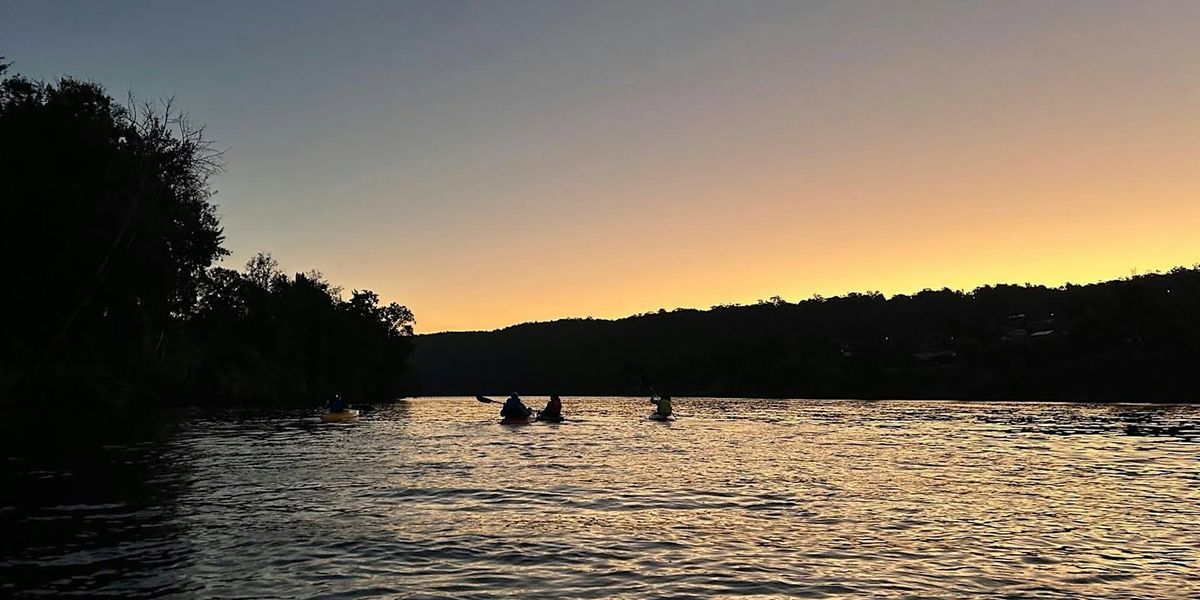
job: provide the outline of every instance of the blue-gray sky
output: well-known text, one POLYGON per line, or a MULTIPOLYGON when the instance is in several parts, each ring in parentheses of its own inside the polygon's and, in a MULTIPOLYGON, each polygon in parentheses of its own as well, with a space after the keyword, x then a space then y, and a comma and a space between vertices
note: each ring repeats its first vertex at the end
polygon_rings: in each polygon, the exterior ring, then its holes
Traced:
POLYGON ((1004 281, 1091 280, 1200 261, 1200 141, 1200 1, 829 2, 703 1, 551 2, 0 2, 0 51, 23 73, 42 78, 73 74, 146 97, 172 96, 227 149, 227 173, 214 180, 233 265, 257 250, 271 251, 290 270, 316 268, 345 287, 374 289, 415 309, 421 331, 491 327, 563 316, 616 316, 655 308, 878 289, 888 292, 1004 281))

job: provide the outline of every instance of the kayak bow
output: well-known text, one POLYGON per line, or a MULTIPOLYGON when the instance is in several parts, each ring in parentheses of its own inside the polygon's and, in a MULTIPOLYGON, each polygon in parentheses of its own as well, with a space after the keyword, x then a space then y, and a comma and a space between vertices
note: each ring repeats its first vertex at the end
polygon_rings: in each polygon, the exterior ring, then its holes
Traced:
POLYGON ((503 418, 499 423, 502 425, 523 425, 532 424, 537 421, 536 417, 531 415, 523 418, 509 417, 503 418))
POLYGON ((355 420, 360 416, 360 411, 355 409, 347 409, 340 412, 328 412, 325 414, 321 415, 320 420, 323 422, 346 422, 355 420))

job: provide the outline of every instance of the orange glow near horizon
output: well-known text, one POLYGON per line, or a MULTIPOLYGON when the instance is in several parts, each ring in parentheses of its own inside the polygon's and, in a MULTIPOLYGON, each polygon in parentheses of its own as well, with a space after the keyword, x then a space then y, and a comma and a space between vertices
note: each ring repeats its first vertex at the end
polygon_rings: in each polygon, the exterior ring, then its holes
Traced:
MULTIPOLYGON (((1160 122, 1114 123, 1099 116, 1076 115, 1076 123, 998 127, 926 148, 898 137, 874 140, 889 150, 883 155, 796 157, 783 153, 770 158, 723 158, 728 166, 701 164, 691 173, 644 182, 616 201, 629 208, 609 214, 583 214, 565 221, 534 214, 503 232, 486 226, 470 233, 480 242, 446 251, 431 269, 404 278, 405 285, 380 291, 398 298, 438 296, 436 306, 413 302, 423 332, 496 328, 521 322, 579 316, 613 318, 656 309, 750 302, 778 294, 789 300, 873 290, 890 295, 930 288, 968 289, 993 283, 1086 283, 1200 263, 1200 145, 1200 118, 1179 108, 1156 116, 1160 122)), ((613 206, 582 193, 577 205, 613 206)))
POLYGON ((1200 203, 1190 201, 1200 196, 1193 174, 1190 187, 1155 194, 1153 190, 1132 190, 1143 201, 1121 205, 1122 188, 1101 180, 1097 185, 1116 190, 1109 195, 1081 186, 1078 197, 1012 205, 999 215, 988 202, 956 212, 931 213, 931 209, 887 212, 871 218, 861 214, 844 217, 855 226, 822 228, 783 206, 766 215, 699 213, 691 220, 674 217, 642 223, 613 223, 614 231, 627 226, 626 233, 574 243, 571 235, 522 238, 487 254, 488 262, 473 266, 463 263, 480 259, 473 249, 442 257, 444 268, 413 277, 400 290, 380 289, 386 297, 419 297, 426 293, 440 297, 436 307, 413 304, 424 332, 497 328, 516 323, 579 316, 615 318, 659 308, 689 307, 704 308, 721 303, 749 303, 778 294, 793 302, 817 294, 828 296, 875 290, 889 295, 946 287, 966 290, 993 283, 1030 283, 1050 285, 1091 282, 1200 263, 1200 203), (495 265, 521 264, 521 268, 506 272, 495 265))

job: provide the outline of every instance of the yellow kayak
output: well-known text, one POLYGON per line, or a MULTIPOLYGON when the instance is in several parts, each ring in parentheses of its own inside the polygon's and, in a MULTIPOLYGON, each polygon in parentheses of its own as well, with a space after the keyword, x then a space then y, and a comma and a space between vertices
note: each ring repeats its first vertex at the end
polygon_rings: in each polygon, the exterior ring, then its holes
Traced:
POLYGON ((360 410, 351 409, 347 409, 340 412, 327 412, 320 417, 321 421, 326 422, 344 422, 356 420, 360 414, 360 410))

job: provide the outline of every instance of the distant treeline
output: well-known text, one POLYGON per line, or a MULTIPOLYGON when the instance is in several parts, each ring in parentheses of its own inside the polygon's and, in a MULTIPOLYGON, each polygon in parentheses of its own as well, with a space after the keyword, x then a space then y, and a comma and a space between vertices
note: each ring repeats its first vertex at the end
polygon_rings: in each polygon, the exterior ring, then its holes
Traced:
POLYGON ((0 62, 0 252, 4 257, 4 290, 0 297, 0 402, 39 406, 70 404, 281 401, 325 397, 338 391, 350 399, 398 395, 408 384, 405 363, 411 347, 412 312, 395 303, 382 307, 371 291, 355 291, 344 301, 339 290, 313 272, 286 277, 269 255, 257 255, 243 272, 213 266, 226 252, 208 178, 220 170, 220 152, 168 102, 154 104, 118 103, 96 84, 68 78, 50 84, 4 74, 8 67, 0 62))
POLYGON ((1166 274, 1151 274, 1102 283, 1061 287, 999 285, 963 292, 945 289, 887 298, 877 292, 789 303, 776 298, 753 305, 662 311, 613 321, 577 319, 519 325, 492 332, 448 333, 418 336, 414 362, 426 394, 495 394, 516 391, 526 394, 634 394, 643 375, 663 394, 734 397, 1017 399, 1159 402, 1200 400, 1200 268, 1177 268, 1166 274))

